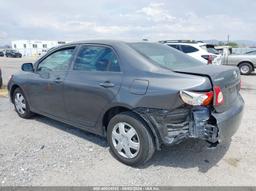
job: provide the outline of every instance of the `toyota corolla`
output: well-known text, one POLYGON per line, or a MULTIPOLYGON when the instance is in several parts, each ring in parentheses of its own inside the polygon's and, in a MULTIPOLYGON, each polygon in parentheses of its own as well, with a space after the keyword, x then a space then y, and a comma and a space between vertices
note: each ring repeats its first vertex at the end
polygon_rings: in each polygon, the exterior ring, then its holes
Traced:
POLYGON ((204 140, 215 146, 225 140, 229 140, 239 127, 243 112, 244 102, 240 94, 240 75, 237 67, 205 65, 166 45, 145 42, 129 43, 118 41, 87 41, 67 44, 53 49, 33 64, 29 63, 23 64, 21 72, 12 76, 8 84, 10 98, 18 115, 23 118, 29 118, 36 114, 40 114, 107 138, 111 152, 119 161, 129 165, 136 166, 144 163, 151 158, 155 150, 160 150, 163 145, 174 145, 191 138, 204 140))

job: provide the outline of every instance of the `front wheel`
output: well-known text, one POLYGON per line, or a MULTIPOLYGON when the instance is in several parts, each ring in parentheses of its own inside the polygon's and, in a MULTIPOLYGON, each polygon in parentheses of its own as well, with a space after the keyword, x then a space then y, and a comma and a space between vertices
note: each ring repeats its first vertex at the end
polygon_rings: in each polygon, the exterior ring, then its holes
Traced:
POLYGON ((113 117, 110 121, 108 126, 107 133, 108 142, 110 146, 111 153, 121 162, 131 166, 137 166, 142 164, 149 160, 153 156, 155 149, 152 137, 146 126, 145 122, 141 119, 135 114, 131 112, 124 112, 113 117))
POLYGON ((22 118, 23 118, 27 119, 32 117, 33 115, 33 114, 30 110, 29 104, 28 103, 24 94, 20 88, 16 88, 14 91, 13 96, 13 101, 15 108, 16 111, 18 115, 22 118))

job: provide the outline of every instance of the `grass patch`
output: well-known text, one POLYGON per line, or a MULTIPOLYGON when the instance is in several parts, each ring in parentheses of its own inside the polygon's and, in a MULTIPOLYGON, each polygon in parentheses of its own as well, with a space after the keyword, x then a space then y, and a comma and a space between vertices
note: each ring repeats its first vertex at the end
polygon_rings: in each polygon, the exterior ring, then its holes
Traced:
POLYGON ((8 97, 8 91, 6 87, 4 87, 0 89, 0 97, 8 97))

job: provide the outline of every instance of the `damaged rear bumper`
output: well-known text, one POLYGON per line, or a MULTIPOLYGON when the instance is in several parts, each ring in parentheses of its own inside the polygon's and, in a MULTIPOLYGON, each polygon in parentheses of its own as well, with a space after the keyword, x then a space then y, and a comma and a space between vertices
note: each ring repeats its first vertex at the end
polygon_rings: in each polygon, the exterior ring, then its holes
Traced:
POLYGON ((212 113, 212 115, 216 120, 216 124, 219 129, 219 137, 218 137, 220 142, 224 142, 232 137, 240 126, 243 114, 244 105, 244 101, 242 97, 239 95, 236 101, 230 109, 225 112, 221 113, 212 113))
POLYGON ((157 148, 160 149, 161 144, 170 145, 179 143, 188 138, 195 138, 204 140, 212 143, 216 143, 224 141, 226 139, 230 139, 233 134, 235 133, 239 126, 241 121, 243 112, 244 102, 241 96, 239 95, 236 101, 230 109, 222 113, 215 113, 211 107, 204 107, 200 106, 196 107, 185 107, 179 108, 173 111, 166 110, 160 109, 140 108, 136 108, 136 112, 147 122, 155 135, 156 139, 157 148))

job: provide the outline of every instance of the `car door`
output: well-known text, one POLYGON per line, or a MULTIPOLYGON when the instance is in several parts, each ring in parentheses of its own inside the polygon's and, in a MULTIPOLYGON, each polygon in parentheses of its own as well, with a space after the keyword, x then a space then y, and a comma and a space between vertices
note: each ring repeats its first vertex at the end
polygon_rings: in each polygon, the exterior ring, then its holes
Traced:
POLYGON ((52 53, 41 60, 36 64, 35 73, 34 71, 33 76, 31 76, 29 88, 29 94, 31 105, 36 111, 60 118, 66 118, 66 114, 65 109, 63 97, 63 82, 72 59, 75 47, 65 47, 67 48, 60 49, 52 53))
POLYGON ((68 115, 70 120, 80 125, 88 127, 92 127, 96 125, 97 120, 104 109, 108 104, 110 104, 117 94, 120 88, 122 77, 122 72, 121 72, 117 56, 113 49, 111 47, 100 45, 82 45, 73 63, 72 69, 68 73, 67 77, 65 81, 65 86, 64 97, 67 108, 68 115))

